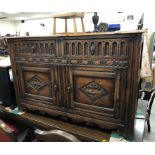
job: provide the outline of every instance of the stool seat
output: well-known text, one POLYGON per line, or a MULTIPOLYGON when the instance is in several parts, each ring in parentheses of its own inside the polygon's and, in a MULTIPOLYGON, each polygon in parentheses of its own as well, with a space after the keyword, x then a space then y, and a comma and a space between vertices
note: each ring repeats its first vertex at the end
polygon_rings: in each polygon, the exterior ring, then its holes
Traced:
POLYGON ((51 17, 56 18, 67 19, 65 18, 69 19, 74 17, 77 18, 83 18, 84 17, 84 13, 79 13, 69 12, 71 13, 59 14, 55 14, 51 17))
POLYGON ((85 13, 81 13, 71 12, 72 13, 60 14, 56 14, 52 16, 53 18, 53 34, 56 34, 56 20, 57 18, 62 19, 66 20, 65 21, 65 33, 68 33, 67 20, 68 19, 73 19, 74 31, 74 33, 77 33, 76 18, 81 18, 82 32, 85 32, 85 28, 83 20, 84 14, 85 13))

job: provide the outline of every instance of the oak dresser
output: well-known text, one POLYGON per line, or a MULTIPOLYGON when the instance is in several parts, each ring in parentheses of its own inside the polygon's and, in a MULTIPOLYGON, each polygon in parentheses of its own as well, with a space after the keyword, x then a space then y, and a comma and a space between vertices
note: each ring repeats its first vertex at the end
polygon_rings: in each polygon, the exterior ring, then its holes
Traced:
POLYGON ((67 119, 71 119, 72 121, 90 124, 95 124, 105 129, 118 129, 125 138, 132 139, 133 135, 134 122, 137 105, 137 98, 139 74, 141 63, 141 54, 143 42, 143 31, 122 32, 90 33, 58 35, 43 37, 24 37, 8 38, 9 51, 10 53, 18 106, 22 109, 26 109, 30 111, 40 111, 52 116, 62 116, 67 119))

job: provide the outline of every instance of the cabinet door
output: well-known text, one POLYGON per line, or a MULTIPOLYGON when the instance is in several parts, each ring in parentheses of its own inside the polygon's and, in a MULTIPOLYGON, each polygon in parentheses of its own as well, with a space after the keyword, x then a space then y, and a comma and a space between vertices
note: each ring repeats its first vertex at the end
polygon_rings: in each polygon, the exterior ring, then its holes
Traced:
POLYGON ((119 88, 123 86, 124 85, 120 83, 121 73, 120 71, 114 71, 110 70, 104 71, 100 69, 96 69, 90 68, 89 69, 86 68, 82 69, 71 69, 70 71, 71 87, 71 100, 70 105, 74 111, 75 110, 77 114, 79 111, 79 114, 100 119, 104 119, 109 118, 115 119, 115 118, 119 120, 120 116, 121 116, 120 112, 120 108, 122 110, 123 103, 120 102, 124 101, 120 98, 124 97, 124 94, 125 90, 119 88))
POLYGON ((37 65, 33 66, 29 66, 23 65, 25 66, 20 65, 19 67, 18 65, 19 76, 18 78, 20 86, 20 103, 23 104, 23 103, 28 105, 32 104, 33 105, 39 105, 45 107, 46 107, 57 104, 56 103, 56 95, 54 89, 55 85, 54 76, 54 72, 53 67, 45 66, 41 66, 37 65))

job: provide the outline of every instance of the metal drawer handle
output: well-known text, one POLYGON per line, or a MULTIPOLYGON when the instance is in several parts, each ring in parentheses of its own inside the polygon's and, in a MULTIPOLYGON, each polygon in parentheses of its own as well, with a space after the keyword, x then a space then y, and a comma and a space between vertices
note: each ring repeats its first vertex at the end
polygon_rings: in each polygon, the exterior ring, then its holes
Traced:
POLYGON ((68 94, 72 93, 71 92, 71 87, 69 86, 68 85, 67 90, 68 94))
POLYGON ((96 48, 94 43, 91 43, 90 48, 90 55, 94 55, 95 53, 95 48, 96 48))
POLYGON ((55 93, 58 89, 58 86, 55 84, 54 83, 54 88, 53 86, 55 93))
POLYGON ((32 45, 31 49, 34 54, 35 51, 35 47, 33 46, 32 45))

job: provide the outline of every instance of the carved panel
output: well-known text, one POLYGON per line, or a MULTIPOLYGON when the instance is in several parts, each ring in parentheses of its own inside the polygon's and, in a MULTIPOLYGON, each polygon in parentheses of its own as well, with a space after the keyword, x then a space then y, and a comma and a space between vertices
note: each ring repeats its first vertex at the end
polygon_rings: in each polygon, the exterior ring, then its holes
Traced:
POLYGON ((73 59, 69 62, 73 65, 78 65, 91 66, 95 66, 93 65, 98 66, 110 67, 117 68, 124 68, 128 67, 128 61, 126 60, 90 60, 86 59, 86 60, 77 59, 73 59))
POLYGON ((40 54, 47 55, 56 54, 56 43, 53 39, 53 41, 47 41, 43 42, 39 41, 30 41, 18 42, 13 44, 13 49, 15 53, 31 54, 36 55, 40 54))
POLYGON ((46 67, 44 68, 40 68, 38 65, 37 67, 31 66, 32 67, 25 66, 20 69, 20 80, 19 80, 22 87, 22 94, 27 98, 33 98, 39 100, 42 98, 47 101, 52 99, 53 94, 51 90, 51 86, 53 82, 53 75, 49 74, 53 71, 49 70, 51 69, 46 67))
POLYGON ((46 86, 47 86, 47 84, 44 80, 40 79, 42 78, 38 76, 40 75, 36 74, 28 81, 27 80, 28 85, 34 89, 38 92, 43 88, 46 86))
POLYGON ((80 90, 92 100, 95 101, 99 99, 104 96, 108 95, 109 93, 109 92, 97 83, 94 81, 92 81, 88 83, 80 88, 80 90))
POLYGON ((71 102, 75 108, 78 107, 85 108, 91 106, 91 105, 94 106, 91 110, 97 110, 98 108, 102 108, 100 109, 102 112, 106 110, 103 108, 107 108, 106 111, 110 111, 114 108, 115 104, 114 95, 116 78, 116 74, 114 73, 102 72, 98 71, 90 71, 86 70, 82 71, 78 70, 73 70, 72 75, 72 80, 73 92, 73 101, 71 102))
POLYGON ((64 43, 64 47, 65 55, 78 56, 82 55, 85 56, 106 56, 110 57, 115 56, 128 56, 127 47, 128 40, 126 39, 94 39, 92 40, 65 40, 64 43))

